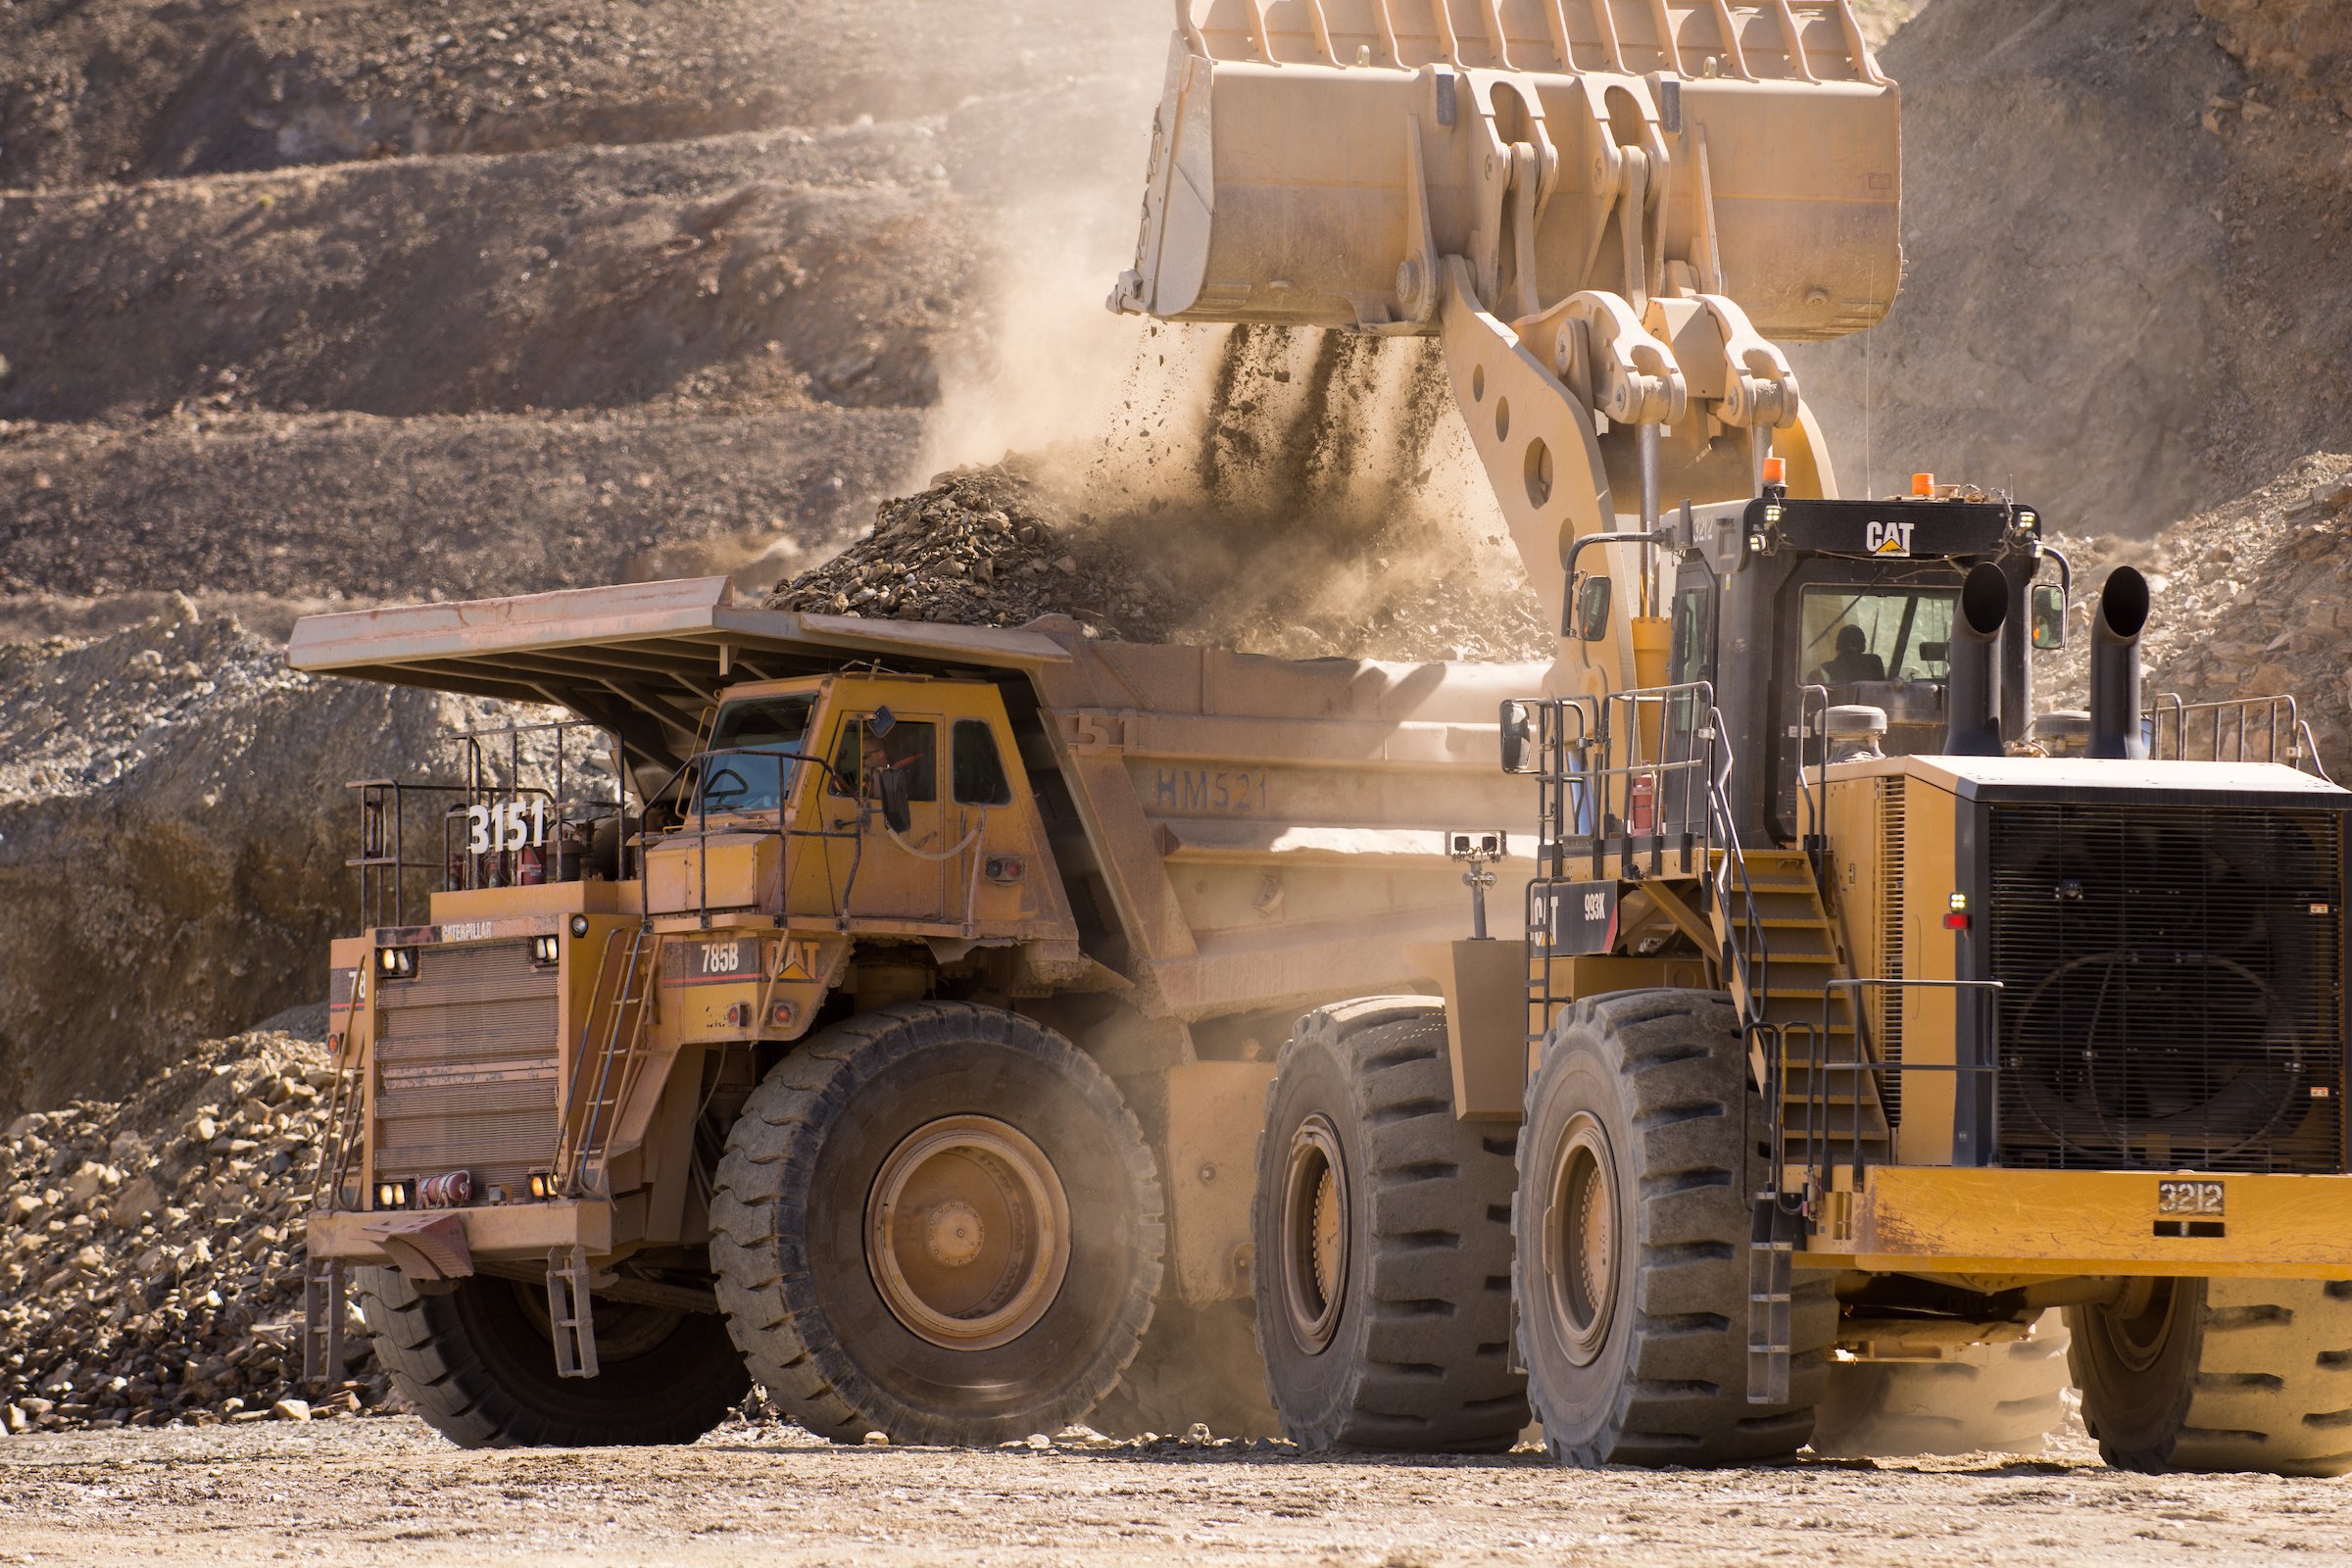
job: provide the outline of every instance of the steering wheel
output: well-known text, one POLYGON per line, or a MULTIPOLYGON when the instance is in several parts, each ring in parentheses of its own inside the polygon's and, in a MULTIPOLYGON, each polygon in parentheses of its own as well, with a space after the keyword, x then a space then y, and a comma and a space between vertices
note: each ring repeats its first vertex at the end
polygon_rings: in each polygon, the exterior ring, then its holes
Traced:
POLYGON ((748 793, 748 783, 741 774, 730 766, 716 771, 706 781, 701 793, 704 801, 730 800, 748 793), (716 787, 720 779, 730 779, 734 781, 734 788, 723 790, 716 787))

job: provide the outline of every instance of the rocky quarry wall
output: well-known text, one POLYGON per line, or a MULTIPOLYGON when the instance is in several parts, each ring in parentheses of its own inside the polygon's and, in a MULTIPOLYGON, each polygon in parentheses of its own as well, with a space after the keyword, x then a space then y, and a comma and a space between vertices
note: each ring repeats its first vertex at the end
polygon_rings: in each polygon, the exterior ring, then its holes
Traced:
POLYGON ((450 776, 449 732, 491 719, 491 705, 287 670, 280 647, 181 600, 167 614, 95 641, 0 648, 0 1119, 87 1098, 121 1099, 198 1041, 231 1034, 278 1010, 324 997, 326 940, 355 926, 356 806, 344 784, 354 778, 450 776))

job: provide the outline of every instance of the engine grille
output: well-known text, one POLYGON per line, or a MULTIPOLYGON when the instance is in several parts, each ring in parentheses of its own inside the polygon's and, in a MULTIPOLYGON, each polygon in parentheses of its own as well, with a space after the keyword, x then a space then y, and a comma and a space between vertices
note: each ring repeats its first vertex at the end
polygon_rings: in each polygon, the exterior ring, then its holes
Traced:
POLYGON ((2037 1167, 2328 1173, 2341 1169, 2344 1080, 2341 818, 2331 811, 2049 802, 1988 808, 1991 879, 1986 912, 1991 979, 2002 982, 1999 1164, 2037 1167))
POLYGON ((465 1168, 472 1173, 477 1192, 491 1183, 522 1188, 530 1171, 550 1164, 556 1147, 559 1036, 558 971, 531 963, 526 941, 456 948, 421 947, 415 978, 382 985, 377 1003, 384 1016, 375 1049, 375 1171, 377 1176, 420 1178, 465 1168))

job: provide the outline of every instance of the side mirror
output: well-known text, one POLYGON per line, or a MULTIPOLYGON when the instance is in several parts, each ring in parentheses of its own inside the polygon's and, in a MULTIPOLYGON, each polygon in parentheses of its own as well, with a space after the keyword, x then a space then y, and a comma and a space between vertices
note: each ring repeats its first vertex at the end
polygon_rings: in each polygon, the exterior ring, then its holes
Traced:
POLYGON ((1598 642, 1608 636, 1613 581, 1606 575, 1595 573, 1586 578, 1579 591, 1575 608, 1575 626, 1577 638, 1587 642, 1598 642))
POLYGON ((1500 704, 1499 728, 1502 770, 1507 774, 1535 773, 1540 768, 1535 737, 1527 705, 1519 701, 1507 700, 1500 704))
POLYGON ((2031 640, 2033 648, 2038 651, 2056 651, 2064 648, 2066 604, 2063 589, 2055 584, 2036 584, 2032 588, 2031 611, 2031 640))
POLYGON ((894 833, 905 834, 911 829, 910 797, 910 781, 907 772, 901 768, 888 765, 877 765, 872 772, 885 822, 894 833))
POLYGON ((876 740, 884 739, 895 727, 897 719, 885 705, 866 717, 865 730, 876 740))

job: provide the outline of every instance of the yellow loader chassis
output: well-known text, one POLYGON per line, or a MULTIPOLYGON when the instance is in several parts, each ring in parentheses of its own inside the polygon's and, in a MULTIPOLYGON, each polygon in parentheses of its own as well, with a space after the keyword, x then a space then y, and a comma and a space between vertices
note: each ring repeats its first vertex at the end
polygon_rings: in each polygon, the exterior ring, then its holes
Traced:
POLYGON ((1860 1190, 1824 1192, 1816 1199, 1818 1232, 1796 1255, 1796 1266, 1883 1272, 1992 1275, 2137 1275, 2352 1280, 2352 1176, 2186 1174, 1886 1166, 1865 1169, 1860 1190))

